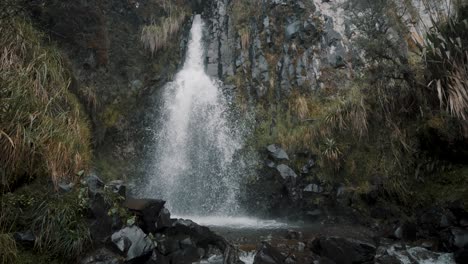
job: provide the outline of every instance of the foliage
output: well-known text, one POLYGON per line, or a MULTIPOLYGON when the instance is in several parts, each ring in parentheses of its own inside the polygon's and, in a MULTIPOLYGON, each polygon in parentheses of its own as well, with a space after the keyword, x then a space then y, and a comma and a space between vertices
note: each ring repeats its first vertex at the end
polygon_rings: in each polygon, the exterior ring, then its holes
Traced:
POLYGON ((0 263, 5 264, 14 263, 17 257, 17 250, 16 243, 12 236, 9 234, 4 234, 0 233, 0 263))
POLYGON ((154 21, 150 25, 146 25, 142 28, 141 35, 141 40, 145 47, 149 49, 153 53, 157 51, 166 47, 171 44, 170 42, 179 31, 182 25, 190 13, 186 8, 181 7, 174 5, 169 1, 165 1, 163 4, 165 10, 167 10, 168 16, 163 18, 158 22, 154 21))
POLYGON ((68 90, 70 81, 60 56, 56 51, 45 46, 42 42, 42 35, 32 28, 30 24, 20 19, 13 18, 9 21, 0 21, 0 31, 2 32, 0 58, 0 97, 1 101, 0 116, 0 166, 5 170, 1 185, 6 186, 19 180, 21 176, 27 175, 31 176, 49 174, 55 184, 65 178, 75 179, 75 172, 86 169, 91 158, 90 141, 90 134, 87 122, 82 113, 82 109, 75 96, 68 90))
POLYGON ((60 194, 55 192, 43 182, 37 182, 13 192, 2 195, 0 205, 2 222, 0 227, 8 227, 12 230, 31 230, 36 236, 36 240, 34 250, 38 253, 49 256, 53 258, 66 259, 74 259, 79 256, 89 247, 90 240, 90 233, 86 219, 86 214, 88 205, 80 194, 80 190, 76 189, 69 193, 60 194))
POLYGON ((428 34, 425 45, 425 61, 427 62, 428 68, 431 74, 429 86, 437 92, 441 107, 445 107, 449 113, 463 120, 468 120, 468 18, 468 5, 461 8, 460 12, 454 17, 449 18, 447 22, 441 23, 432 19, 432 23, 435 25, 428 34))

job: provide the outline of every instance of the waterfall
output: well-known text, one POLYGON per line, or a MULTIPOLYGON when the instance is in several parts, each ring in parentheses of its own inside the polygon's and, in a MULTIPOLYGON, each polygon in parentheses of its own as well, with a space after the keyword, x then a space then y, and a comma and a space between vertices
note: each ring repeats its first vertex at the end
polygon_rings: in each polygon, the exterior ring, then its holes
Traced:
POLYGON ((149 178, 143 195, 151 197, 165 199, 171 212, 181 215, 234 215, 238 210, 237 198, 239 189, 239 182, 244 173, 242 161, 238 153, 243 146, 244 129, 239 119, 234 117, 230 99, 222 90, 220 81, 213 79, 206 74, 204 63, 205 49, 202 41, 203 33, 203 22, 200 16, 196 15, 194 19, 186 58, 183 68, 177 73, 173 82, 167 84, 164 91, 161 112, 156 128, 157 132, 155 154, 149 178))

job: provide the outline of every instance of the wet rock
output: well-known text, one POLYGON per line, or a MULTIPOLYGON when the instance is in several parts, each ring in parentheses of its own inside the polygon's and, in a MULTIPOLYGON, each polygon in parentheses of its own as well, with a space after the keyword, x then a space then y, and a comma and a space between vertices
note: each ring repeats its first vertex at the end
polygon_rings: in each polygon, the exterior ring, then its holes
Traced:
MULTIPOLYGON (((208 228, 197 224, 190 220, 182 219, 178 219, 172 223, 172 226, 164 230, 163 234, 167 237, 184 237, 184 241, 189 236, 193 246, 188 248, 194 248, 186 254, 190 253, 190 256, 194 256, 193 252, 199 252, 203 251, 205 255, 216 255, 223 254, 226 263, 237 263, 239 259, 237 250, 223 238, 213 232, 208 228)), ((183 243, 188 242, 187 240, 183 243)))
POLYGON ((433 252, 421 247, 416 247, 408 248, 401 245, 396 244, 388 246, 388 245, 379 247, 378 252, 375 257, 375 263, 380 264, 393 264, 416 263, 454 263, 453 254, 449 253, 441 253, 433 252))
POLYGON ((126 197, 126 186, 122 180, 115 180, 106 184, 106 188, 110 189, 113 192, 118 194, 123 197, 126 197))
POLYGON ((123 206, 133 213, 138 216, 138 220, 137 225, 146 233, 155 233, 171 225, 170 220, 170 215, 168 210, 164 210, 165 201, 161 200, 153 199, 141 199, 127 198, 124 203, 123 206))
POLYGON ((297 174, 288 166, 284 164, 281 164, 276 167, 278 172, 279 172, 281 177, 285 180, 293 180, 293 181, 297 178, 297 174))
POLYGON ((289 160, 289 158, 287 154, 284 150, 280 148, 275 145, 269 145, 267 148, 268 151, 270 156, 275 159, 278 160, 289 160))
POLYGON ((404 223, 395 230, 394 234, 396 238, 401 239, 407 241, 415 241, 416 239, 418 228, 415 224, 409 223, 404 223))
POLYGON ((305 246, 306 245, 302 242, 299 242, 297 248, 298 252, 304 252, 305 246))
POLYGON ((121 253, 125 255, 127 261, 149 257, 154 249, 154 245, 150 238, 137 226, 130 227, 126 227, 117 232, 112 235, 111 240, 112 242, 121 253))
POLYGON ((437 235, 438 231, 442 229, 447 228, 455 224, 456 220, 454 215, 450 211, 440 208, 432 208, 422 213, 418 218, 418 223, 423 231, 429 236, 433 236, 437 235))
POLYGON ((99 192, 103 189, 105 185, 103 181, 97 176, 94 174, 92 174, 85 179, 86 184, 87 184, 90 195, 94 195, 99 192))
POLYGON ((153 252, 150 258, 145 264, 170 264, 170 258, 161 254, 159 251, 155 250, 153 250, 153 252))
POLYGON ((274 162, 270 160, 266 160, 265 163, 266 166, 270 168, 275 168, 276 166, 276 164, 274 162))
POLYGON ((454 256, 455 262, 458 264, 464 264, 468 263, 468 248, 464 248, 457 251, 454 256))
POLYGON ((455 228, 452 228, 451 230, 453 242, 453 245, 458 248, 463 248, 468 247, 468 230, 455 228))
POLYGON ((117 224, 114 220, 108 213, 111 207, 105 200, 102 193, 95 193, 95 195, 91 197, 90 204, 90 230, 91 236, 95 242, 101 243, 105 241, 113 232, 121 227, 118 222, 117 224))
POLYGON ((15 232, 13 235, 13 237, 17 243, 25 247, 33 247, 35 242, 36 238, 34 234, 31 230, 27 230, 29 231, 21 232, 15 232))
POLYGON ((254 263, 252 264, 283 264, 285 260, 285 258, 277 249, 273 247, 269 244, 265 242, 262 242, 262 244, 258 250, 254 258, 254 263))
POLYGON ((164 255, 168 255, 181 249, 180 244, 180 243, 177 239, 173 237, 168 237, 166 236, 161 239, 158 239, 157 242, 157 247, 159 252, 160 252, 164 255))
POLYGON ((326 257, 332 260, 337 263, 348 264, 369 262, 373 260, 376 252, 376 246, 372 243, 354 239, 349 238, 333 237, 320 237, 314 240, 312 250, 317 254, 322 257, 326 257))
POLYGON ((286 236, 284 236, 288 239, 302 239, 303 235, 302 232, 294 230, 288 230, 286 236))
POLYGON ((323 192, 323 188, 317 184, 310 184, 306 186, 303 190, 304 192, 315 193, 321 193, 323 192))
POLYGON ((58 186, 59 190, 65 193, 67 193, 73 190, 74 184, 75 183, 59 183, 58 186))
POLYGON ((171 259, 171 263, 190 264, 194 263, 200 260, 203 256, 202 254, 200 257, 200 253, 197 248, 193 247, 190 247, 177 251, 170 255, 171 259))
POLYGON ((315 160, 311 159, 307 162, 307 164, 302 167, 301 173, 306 174, 308 174, 315 165, 315 160))
POLYGON ((81 264, 122 264, 124 263, 124 259, 115 253, 105 248, 100 248, 90 253, 79 262, 81 264))

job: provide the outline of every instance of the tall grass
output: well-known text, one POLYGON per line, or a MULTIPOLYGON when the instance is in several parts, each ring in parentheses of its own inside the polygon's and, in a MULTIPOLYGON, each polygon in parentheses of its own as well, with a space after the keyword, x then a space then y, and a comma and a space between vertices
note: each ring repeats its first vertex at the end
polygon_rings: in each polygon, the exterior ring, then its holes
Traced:
POLYGON ((170 42, 179 31, 182 25, 186 19, 189 14, 189 11, 183 8, 170 4, 170 2, 164 2, 164 9, 168 10, 169 15, 161 20, 159 23, 155 22, 149 25, 145 25, 142 29, 140 39, 144 46, 150 50, 153 53, 172 44, 170 42))
POLYGON ((74 180, 77 171, 86 169, 91 158, 90 141, 90 133, 86 119, 82 114, 81 107, 76 98, 68 89, 70 84, 70 79, 60 56, 57 51, 47 47, 42 42, 43 36, 39 33, 27 22, 21 19, 13 18, 0 21, 0 31, 3 35, 0 39, 0 150, 0 166, 4 171, 1 181, 0 186, 6 187, 26 176, 49 175, 55 184, 66 178, 74 180))
POLYGON ((454 16, 442 21, 435 16, 431 17, 433 25, 425 41, 425 60, 431 75, 431 79, 428 86, 437 92, 441 107, 443 107, 452 115, 462 120, 468 120, 468 17, 468 8, 466 5, 460 8, 460 12, 454 16))

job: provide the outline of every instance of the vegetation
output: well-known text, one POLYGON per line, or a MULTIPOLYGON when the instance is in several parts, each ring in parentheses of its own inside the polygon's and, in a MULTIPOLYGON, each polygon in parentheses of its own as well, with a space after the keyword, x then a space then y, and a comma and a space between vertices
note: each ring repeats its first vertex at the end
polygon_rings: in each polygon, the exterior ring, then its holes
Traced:
POLYGON ((27 22, 18 18, 13 18, 7 21, 3 19, 0 24, 2 35, 0 42, 1 51, 0 62, 0 96, 1 100, 0 117, 0 166, 3 170, 1 186, 6 187, 20 180, 26 180, 31 177, 49 175, 55 184, 63 180, 76 180, 76 173, 87 169, 91 158, 90 141, 90 134, 87 121, 75 96, 69 91, 70 79, 59 54, 53 48, 49 48, 42 43, 43 36, 38 32, 27 22))
POLYGON ((190 13, 188 9, 174 4, 170 1, 162 1, 162 5, 164 9, 167 12, 167 16, 162 18, 158 21, 154 21, 149 25, 145 25, 142 29, 141 36, 141 40, 145 47, 149 49, 153 53, 168 46, 179 31, 182 25, 186 20, 190 13))
MULTIPOLYGON (((255 142, 259 148, 272 143, 278 143, 291 153, 299 153, 307 150, 317 155, 319 167, 315 173, 322 181, 347 184, 363 191, 377 178, 383 183, 388 199, 412 206, 461 199, 468 205, 468 198, 458 190, 448 198, 447 192, 433 190, 440 190, 441 182, 447 184, 443 189, 457 189, 458 185, 468 183, 465 171, 467 153, 463 149, 468 138, 466 131, 467 67, 468 63, 466 6, 461 5, 458 13, 448 20, 438 12, 431 12, 433 27, 425 41, 415 44, 405 17, 416 16, 414 9, 399 6, 392 1, 349 1, 348 9, 351 13, 351 17, 359 32, 354 39, 354 45, 364 52, 365 66, 354 70, 352 80, 346 85, 336 89, 334 82, 327 82, 327 76, 333 76, 338 70, 321 69, 326 88, 312 94, 294 91, 290 97, 274 105, 271 98, 266 102, 260 101, 256 111, 260 124, 256 131, 255 142), (434 142, 441 145, 434 149, 434 142)), ((302 166, 299 159, 294 166, 302 166)))

